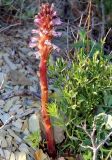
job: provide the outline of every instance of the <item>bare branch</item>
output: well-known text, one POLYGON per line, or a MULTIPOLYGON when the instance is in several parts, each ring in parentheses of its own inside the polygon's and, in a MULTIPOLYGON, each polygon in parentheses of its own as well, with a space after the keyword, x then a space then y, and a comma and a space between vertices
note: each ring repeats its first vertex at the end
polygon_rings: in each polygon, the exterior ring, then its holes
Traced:
POLYGON ((109 139, 112 134, 112 130, 103 141, 97 146, 97 150, 109 139))

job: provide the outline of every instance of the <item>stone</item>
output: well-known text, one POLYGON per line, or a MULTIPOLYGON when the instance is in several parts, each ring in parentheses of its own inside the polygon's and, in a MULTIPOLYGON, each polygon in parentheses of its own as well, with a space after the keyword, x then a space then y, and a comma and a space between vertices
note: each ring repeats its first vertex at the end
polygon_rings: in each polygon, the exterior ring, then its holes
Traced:
POLYGON ((4 156, 6 157, 3 157, 7 160, 9 160, 10 156, 10 151, 8 150, 4 150, 4 156))
POLYGON ((0 72, 0 87, 3 83, 3 86, 6 80, 6 74, 5 74, 2 72, 0 72))
POLYGON ((54 128, 54 136, 56 144, 61 143, 65 138, 64 132, 63 128, 58 126, 54 126, 53 130, 54 128))
POLYGON ((0 136, 1 136, 5 137, 7 133, 8 132, 2 129, 0 131, 0 136))
POLYGON ((29 119, 29 131, 32 133, 38 131, 40 132, 39 117, 39 115, 37 114, 32 114, 29 119))
POLYGON ((3 59, 0 59, 0 68, 3 64, 3 59))
POLYGON ((15 154, 12 152, 11 151, 10 158, 9 160, 16 160, 15 154))
POLYGON ((22 127, 22 120, 20 119, 15 120, 17 121, 12 121, 12 125, 19 129, 23 128, 22 127))
POLYGON ((11 70, 16 70, 17 68, 15 64, 11 61, 8 55, 9 54, 5 54, 4 56, 3 54, 3 58, 6 63, 11 70))
POLYGON ((16 127, 11 127, 11 129, 15 132, 20 133, 21 131, 21 129, 16 127))
POLYGON ((23 113, 24 115, 24 110, 25 109, 21 108, 17 111, 18 119, 20 115, 20 118, 23 113))
POLYGON ((22 142, 22 139, 14 133, 11 129, 7 129, 7 130, 12 137, 14 137, 15 140, 20 143, 22 142))
POLYGON ((16 160, 27 160, 26 157, 26 153, 24 152, 16 152, 15 156, 16 154, 16 160))
MULTIPOLYGON (((26 111, 20 114, 21 113, 19 113, 16 115, 16 118, 20 118, 25 117, 30 114, 34 112, 34 109, 26 109, 28 110, 24 110, 26 111)), ((21 112, 22 112, 23 111, 21 111, 21 112)), ((19 110, 18 113, 19 111, 20 112, 19 110)))
POLYGON ((12 137, 10 135, 6 135, 6 139, 8 146, 11 146, 12 142, 12 137))
POLYGON ((3 148, 7 148, 8 145, 7 142, 4 137, 0 136, 0 146, 3 148))
POLYGON ((0 100, 0 107, 4 107, 2 106, 6 103, 5 102, 4 100, 0 100))
POLYGON ((22 151, 26 153, 27 155, 29 153, 28 146, 24 143, 22 143, 19 147, 19 149, 22 153, 22 151))
POLYGON ((22 129, 22 130, 24 133, 25 129, 28 129, 28 120, 26 118, 23 122, 22 129))
POLYGON ((9 99, 6 103, 3 109, 6 113, 7 112, 9 111, 12 106, 13 108, 13 106, 16 102, 17 101, 19 100, 19 97, 14 97, 10 99, 9 99))
POLYGON ((32 85, 31 81, 25 76, 25 74, 19 71, 15 70, 11 70, 8 74, 9 76, 10 81, 11 80, 14 85, 28 85, 28 86, 32 85))
POLYGON ((23 133, 24 135, 28 136, 30 133, 28 129, 26 128, 23 133))
POLYGON ((3 157, 4 157, 4 153, 2 148, 0 146, 0 156, 3 157))
POLYGON ((22 105, 20 104, 15 104, 15 106, 14 104, 12 108, 11 106, 10 112, 16 113, 20 108, 22 105))
POLYGON ((2 115, 1 114, 0 119, 3 123, 4 124, 10 119, 10 115, 7 113, 6 113, 2 115))

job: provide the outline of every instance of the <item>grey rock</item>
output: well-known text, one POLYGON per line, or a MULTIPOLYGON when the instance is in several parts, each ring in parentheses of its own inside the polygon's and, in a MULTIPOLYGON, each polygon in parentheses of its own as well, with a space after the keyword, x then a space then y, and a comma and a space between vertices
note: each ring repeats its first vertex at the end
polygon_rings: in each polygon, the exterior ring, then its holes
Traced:
POLYGON ((40 131, 39 119, 39 115, 37 114, 32 114, 29 119, 29 130, 31 133, 37 131, 41 132, 40 131))
POLYGON ((8 55, 9 54, 5 54, 4 56, 3 54, 3 58, 6 63, 11 70, 16 70, 17 68, 15 64, 11 61, 8 55))
POLYGON ((22 127, 22 120, 20 119, 15 120, 17 121, 12 121, 12 125, 19 129, 23 128, 22 127))
POLYGON ((7 112, 9 111, 12 106, 13 108, 13 106, 16 102, 17 101, 19 100, 19 97, 14 97, 10 99, 9 98, 5 105, 3 109, 6 113, 7 112))
POLYGON ((12 137, 10 135, 6 135, 6 139, 8 146, 11 146, 12 142, 12 137))
POLYGON ((26 153, 27 155, 29 153, 28 146, 24 143, 22 143, 19 147, 19 149, 22 153, 22 151, 26 153))
POLYGON ((0 119, 3 123, 4 124, 10 119, 10 115, 7 113, 6 113, 2 115, 1 114, 0 119))
POLYGON ((6 103, 5 102, 4 100, 0 100, 0 107, 4 107, 2 106, 6 103))
POLYGON ((22 142, 22 139, 14 133, 11 129, 7 129, 7 130, 12 137, 14 137, 15 140, 20 143, 22 142))
POLYGON ((3 148, 7 148, 8 145, 7 142, 4 137, 0 136, 0 146, 3 148))
POLYGON ((54 136, 56 143, 57 144, 62 142, 65 138, 64 132, 63 128, 62 128, 58 126, 54 126, 54 136))

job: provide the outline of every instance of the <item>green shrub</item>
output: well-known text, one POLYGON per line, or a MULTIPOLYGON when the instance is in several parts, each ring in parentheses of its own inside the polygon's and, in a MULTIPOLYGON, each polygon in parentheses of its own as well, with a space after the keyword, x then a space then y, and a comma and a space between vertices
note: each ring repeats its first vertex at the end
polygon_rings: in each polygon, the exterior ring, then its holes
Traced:
MULTIPOLYGON (((50 77, 54 78, 54 88, 58 88, 60 92, 60 96, 56 99, 52 99, 50 104, 48 108, 48 111, 53 118, 54 124, 62 126, 66 133, 66 138, 65 143, 62 150, 69 148, 73 150, 73 152, 83 152, 79 144, 91 145, 91 142, 81 128, 77 128, 78 125, 81 125, 86 123, 88 132, 92 130, 94 118, 97 114, 99 114, 103 112, 112 114, 111 110, 112 108, 112 100, 109 105, 109 99, 112 95, 112 65, 107 58, 103 55, 102 46, 96 48, 92 51, 92 55, 90 57, 90 53, 93 48, 90 48, 90 51, 87 55, 86 50, 86 36, 83 42, 81 41, 85 45, 79 45, 76 51, 74 58, 69 62, 63 59, 58 59, 53 67, 51 64, 49 67, 50 72, 49 73, 50 77)), ((106 129, 102 131, 107 135, 108 133, 106 129)), ((101 122, 101 124, 103 123, 105 122, 101 122)), ((102 139, 106 136, 102 137, 102 139)), ((101 134, 100 137, 101 139, 101 134)))

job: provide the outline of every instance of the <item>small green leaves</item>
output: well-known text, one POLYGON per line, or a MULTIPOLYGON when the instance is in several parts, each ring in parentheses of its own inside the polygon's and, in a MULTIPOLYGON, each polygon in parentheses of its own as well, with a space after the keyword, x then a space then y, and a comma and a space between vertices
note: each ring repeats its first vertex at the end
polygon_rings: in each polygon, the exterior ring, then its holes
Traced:
POLYGON ((53 104, 49 104, 48 107, 48 112, 50 115, 50 116, 58 118, 59 116, 58 108, 57 107, 55 103, 51 103, 53 104))
POLYGON ((31 133, 33 134, 28 135, 28 138, 27 136, 26 141, 33 147, 31 148, 35 148, 38 147, 39 149, 40 137, 40 133, 36 131, 36 132, 31 133))

